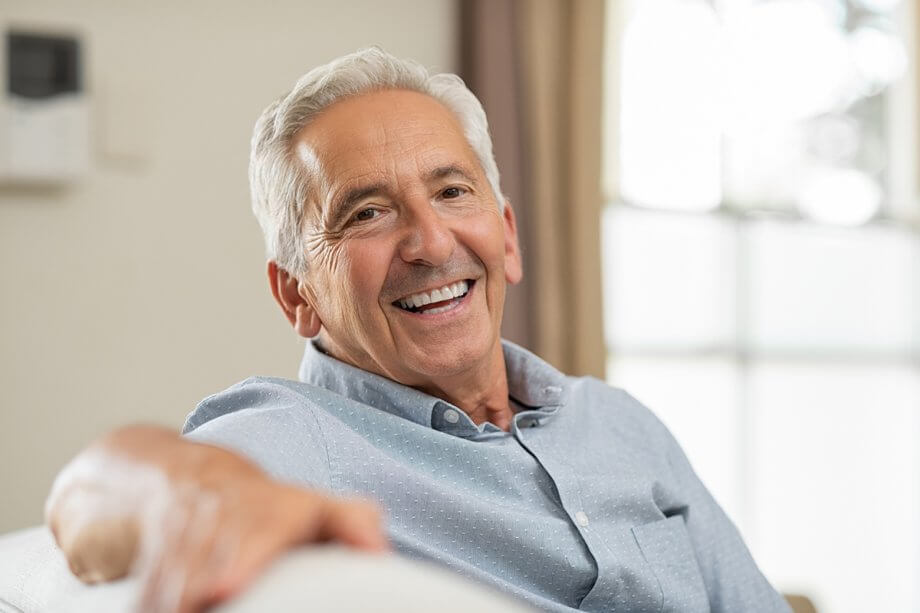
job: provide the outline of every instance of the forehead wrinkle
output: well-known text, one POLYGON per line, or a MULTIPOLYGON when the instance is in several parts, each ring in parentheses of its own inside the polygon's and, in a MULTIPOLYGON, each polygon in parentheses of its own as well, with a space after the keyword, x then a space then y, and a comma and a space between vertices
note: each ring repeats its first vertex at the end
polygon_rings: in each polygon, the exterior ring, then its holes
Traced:
POLYGON ((467 140, 461 128, 451 117, 450 130, 438 131, 429 126, 419 132, 428 137, 414 142, 410 139, 411 146, 406 147, 407 154, 418 153, 411 156, 415 161, 416 175, 426 182, 432 182, 458 175, 469 181, 478 189, 481 179, 486 181, 485 172, 479 159, 467 140), (455 138, 463 151, 462 155, 443 145, 443 136, 453 131, 451 138, 455 138))
MULTIPOLYGON (((422 135, 431 138, 415 139, 397 139, 399 150, 395 155, 391 156, 390 165, 393 175, 401 185, 405 177, 413 182, 417 179, 426 184, 435 182, 456 175, 460 176, 478 186, 477 173, 481 168, 475 155, 468 147, 463 147, 464 155, 459 155, 438 141, 438 136, 433 130, 423 130, 422 135)), ((461 136, 462 143, 466 146, 466 141, 461 136)))
MULTIPOLYGON (((445 158, 439 147, 428 140, 421 142, 414 138, 403 138, 400 132, 390 135, 391 130, 381 129, 374 134, 379 137, 375 143, 338 154, 338 158, 344 158, 344 173, 358 173, 343 178, 340 184, 333 187, 335 193, 330 199, 333 206, 347 205, 351 197, 342 195, 351 192, 359 192, 354 196, 361 196, 360 192, 378 191, 389 196, 394 196, 417 185, 419 179, 427 180, 431 166, 440 166, 445 158), (360 158, 360 168, 348 167, 353 155, 360 158)), ((335 160, 328 166, 335 168, 335 160)))

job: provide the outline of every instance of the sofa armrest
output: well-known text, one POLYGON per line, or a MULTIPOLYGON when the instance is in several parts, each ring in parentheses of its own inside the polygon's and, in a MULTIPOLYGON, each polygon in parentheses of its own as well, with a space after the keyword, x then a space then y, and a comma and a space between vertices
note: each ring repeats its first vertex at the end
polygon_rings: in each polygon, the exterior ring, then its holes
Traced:
MULTIPOLYGON (((216 613, 253 613, 267 611, 312 610, 406 612, 451 611, 515 612, 531 610, 518 602, 442 568, 392 555, 372 555, 337 546, 312 546, 294 550, 281 557, 246 591, 233 600, 215 609, 216 613)), ((15 613, 82 613, 86 611, 131 611, 139 588, 137 581, 130 578, 115 582, 87 586, 73 576, 47 528, 39 527, 0 536, 0 610, 15 613)))

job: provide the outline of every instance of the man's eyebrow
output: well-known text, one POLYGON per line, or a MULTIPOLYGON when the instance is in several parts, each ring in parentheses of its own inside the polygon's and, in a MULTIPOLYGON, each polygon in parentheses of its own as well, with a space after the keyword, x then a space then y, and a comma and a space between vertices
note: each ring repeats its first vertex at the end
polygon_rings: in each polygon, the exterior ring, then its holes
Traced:
POLYGON ((329 216, 329 226, 336 227, 349 212, 354 205, 366 198, 379 195, 385 192, 385 187, 381 182, 368 185, 355 187, 349 190, 342 196, 334 201, 329 216))
POLYGON ((470 182, 475 182, 473 175, 466 169, 461 166, 455 165, 445 165, 434 168, 426 173, 424 178, 428 181, 443 179, 453 176, 458 176, 470 182))

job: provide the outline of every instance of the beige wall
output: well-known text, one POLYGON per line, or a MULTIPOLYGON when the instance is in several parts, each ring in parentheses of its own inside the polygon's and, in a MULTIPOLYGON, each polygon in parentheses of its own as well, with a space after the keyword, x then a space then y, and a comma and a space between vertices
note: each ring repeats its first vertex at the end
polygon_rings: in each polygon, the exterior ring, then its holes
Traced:
POLYGON ((92 437, 118 424, 145 420, 177 427, 199 399, 252 374, 294 377, 301 348, 267 291, 260 231, 249 211, 246 169, 250 131, 258 112, 309 67, 359 47, 375 44, 442 70, 455 70, 455 8, 453 0, 346 1, 290 0, 271 2, 63 0, 4 0, 0 22, 79 30, 86 44, 86 69, 92 101, 94 143, 91 173, 79 183, 57 190, 0 187, 0 493, 0 532, 39 523, 43 501, 56 470, 92 437))

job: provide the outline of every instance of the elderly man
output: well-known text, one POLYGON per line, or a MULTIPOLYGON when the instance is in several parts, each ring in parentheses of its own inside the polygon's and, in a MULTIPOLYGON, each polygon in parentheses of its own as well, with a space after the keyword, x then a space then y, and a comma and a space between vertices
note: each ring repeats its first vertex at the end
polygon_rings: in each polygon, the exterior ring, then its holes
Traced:
POLYGON ((273 556, 293 545, 330 538, 368 549, 394 548, 406 556, 433 560, 551 611, 786 611, 785 603, 759 572, 737 532, 694 473, 673 437, 647 409, 623 392, 593 379, 568 377, 498 335, 506 285, 520 280, 522 271, 514 213, 502 196, 484 113, 476 99, 454 75, 429 75, 422 67, 371 48, 308 72, 290 93, 268 107, 255 126, 250 171, 254 210, 266 236, 271 292, 297 333, 309 340, 298 381, 252 378, 203 401, 189 417, 182 437, 155 428, 135 427, 116 431, 93 446, 62 472, 48 502, 49 521, 76 572, 88 580, 118 576, 134 556, 147 555, 152 591, 163 574, 180 567, 185 576, 181 608, 194 608, 237 591, 273 556), (328 496, 372 498, 386 512, 385 534, 372 505, 328 496), (136 523, 106 523, 98 501, 136 523))

